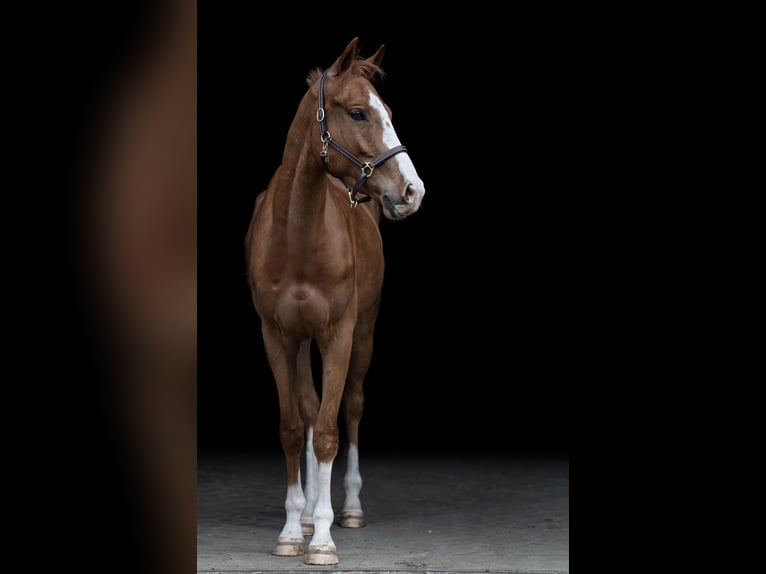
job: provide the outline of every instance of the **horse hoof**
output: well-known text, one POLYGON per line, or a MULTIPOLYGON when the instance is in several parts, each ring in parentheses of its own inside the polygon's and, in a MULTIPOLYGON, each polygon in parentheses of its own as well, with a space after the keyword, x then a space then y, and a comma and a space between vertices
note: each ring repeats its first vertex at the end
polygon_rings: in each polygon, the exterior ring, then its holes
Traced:
POLYGON ((339 526, 346 528, 361 528, 367 525, 364 521, 364 516, 362 511, 343 511, 341 515, 339 522, 339 526))
POLYGON ((304 563, 311 565, 334 565, 339 563, 339 559, 335 548, 325 546, 313 547, 309 546, 304 563))
POLYGON ((302 534, 305 536, 312 536, 314 533, 314 525, 312 517, 307 516, 305 517, 301 517, 301 522, 302 534))
POLYGON ((302 539, 292 538, 280 538, 277 543, 272 552, 273 555, 278 556, 297 556, 305 554, 304 547, 304 542, 302 539))

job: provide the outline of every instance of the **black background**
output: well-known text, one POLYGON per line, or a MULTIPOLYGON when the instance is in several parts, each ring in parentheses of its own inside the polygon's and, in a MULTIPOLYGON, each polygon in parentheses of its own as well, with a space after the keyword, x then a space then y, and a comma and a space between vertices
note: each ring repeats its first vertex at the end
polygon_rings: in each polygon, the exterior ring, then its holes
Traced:
POLYGON ((512 12, 502 15, 477 9, 441 14, 439 21, 398 10, 341 13, 316 11, 270 20, 200 9, 199 216, 199 330, 198 443, 201 451, 279 451, 277 395, 262 346, 259 324, 245 279, 243 243, 255 199, 280 162, 286 132, 306 88, 305 77, 312 69, 329 67, 355 35, 364 58, 385 43, 384 79, 376 88, 393 111, 394 125, 427 188, 421 211, 403 222, 381 222, 387 268, 373 360, 365 385, 365 406, 360 439, 362 450, 402 452, 568 453, 576 411, 572 402, 602 376, 609 338, 609 269, 614 263, 613 247, 598 240, 614 219, 600 217, 611 201, 604 192, 612 158, 608 134, 612 130, 609 79, 614 65, 602 36, 599 46, 572 24, 576 14, 512 12))
MULTIPOLYGON (((569 454, 577 443, 578 468, 605 465, 577 488, 610 492, 606 513, 593 515, 597 496, 588 500, 588 513, 598 525, 600 558, 613 523, 626 527, 622 491, 643 460, 657 461, 657 451, 641 446, 657 423, 686 413, 688 405, 668 401, 667 369, 654 358, 673 357, 686 334, 679 308, 699 288, 674 285, 698 236, 677 231, 691 216, 672 201, 673 188, 684 188, 690 171, 708 175, 707 164, 667 176, 689 139, 710 125, 689 111, 715 78, 706 72, 698 94, 685 85, 688 67, 707 70, 709 60, 687 36, 692 31, 720 47, 723 37, 714 25, 691 26, 688 11, 517 5, 498 8, 474 2, 453 7, 389 3, 368 6, 332 4, 203 4, 199 9, 198 205, 199 299, 198 443, 201 451, 279 452, 276 397, 244 277, 243 242, 254 200, 278 165, 284 138, 312 68, 329 66, 355 35, 365 57, 385 42, 387 78, 378 90, 394 112, 394 124, 428 189, 421 211, 405 222, 381 224, 388 264, 362 431, 362 450, 410 453, 463 452, 569 454)), ((9 126, 7 164, 13 168, 4 198, 6 372, 4 421, 15 554, 39 566, 87 552, 90 565, 108 563, 116 571, 152 571, 133 567, 130 546, 143 535, 148 520, 136 507, 136 487, 104 400, 98 336, 88 329, 88 316, 100 313, 84 289, 76 212, 84 197, 78 172, 92 160, 86 141, 109 85, 117 83, 151 32, 152 2, 39 4, 22 14, 8 10, 6 107, 9 126)), ((707 356, 683 362, 669 374, 680 381, 689 364, 710 364, 707 356)), ((651 480, 642 480, 631 496, 646 492, 651 480)), ((684 442, 696 427, 684 424, 684 442)), ((663 432, 660 443, 676 446, 663 432)))
MULTIPOLYGON (((591 447, 615 476, 613 455, 628 439, 614 430, 635 401, 652 399, 638 383, 647 379, 644 363, 659 345, 635 327, 661 324, 646 302, 662 294, 663 282, 637 248, 661 229, 655 220, 635 216, 662 213, 662 202, 646 194, 646 175, 656 154, 640 137, 647 115, 661 107, 664 88, 652 79, 657 53, 650 48, 662 39, 651 15, 546 6, 494 8, 477 3, 433 8, 391 4, 346 7, 336 3, 237 6, 205 2, 198 10, 198 443, 200 452, 279 452, 277 401, 245 279, 243 242, 255 198, 279 164, 286 132, 313 68, 329 66, 356 35, 364 57, 386 43, 385 80, 377 89, 394 111, 394 124, 428 190, 421 211, 402 223, 381 222, 388 267, 361 432, 361 452, 429 453, 566 454, 591 447), (596 429, 584 443, 586 428, 596 429)), ((9 115, 20 125, 9 156, 30 155, 5 197, 5 245, 18 269, 5 276, 8 338, 6 404, 13 500, 19 508, 11 520, 19 545, 27 538, 35 563, 54 562, 84 548, 94 565, 108 558, 115 571, 135 571, 130 547, 144 535, 147 518, 136 508, 137 486, 105 403, 98 334, 89 331, 88 316, 100 313, 85 291, 76 213, 84 198, 80 171, 92 161, 86 140, 111 85, 118 84, 152 32, 152 3, 63 4, 8 19, 17 34, 8 37, 10 67, 21 74, 7 89, 9 115), (49 517, 49 528, 40 532, 40 516, 49 517), (49 552, 39 553, 41 535, 49 552)))

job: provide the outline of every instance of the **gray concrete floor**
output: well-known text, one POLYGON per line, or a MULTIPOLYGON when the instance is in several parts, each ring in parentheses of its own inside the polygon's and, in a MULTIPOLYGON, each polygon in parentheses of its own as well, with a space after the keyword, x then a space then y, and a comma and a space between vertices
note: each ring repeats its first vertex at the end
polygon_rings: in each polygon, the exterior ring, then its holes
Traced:
MULTIPOLYGON (((284 521, 285 472, 283 459, 278 456, 200 456, 198 460, 198 572, 504 572, 541 573, 569 571, 569 467, 567 458, 430 457, 424 458, 375 455, 360 453, 360 468, 364 483, 361 496, 367 527, 347 530, 334 524, 332 533, 341 562, 335 566, 307 566, 301 557, 275 557, 270 554, 284 521)), ((336 516, 343 502, 342 478, 345 467, 343 456, 338 458, 333 469, 332 498, 336 516)))

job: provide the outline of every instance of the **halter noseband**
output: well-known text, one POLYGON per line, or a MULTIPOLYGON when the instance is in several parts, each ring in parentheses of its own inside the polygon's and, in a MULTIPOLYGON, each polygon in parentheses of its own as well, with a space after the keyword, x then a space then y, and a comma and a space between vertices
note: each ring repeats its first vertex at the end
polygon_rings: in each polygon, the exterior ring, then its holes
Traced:
POLYGON ((341 182, 347 190, 352 209, 358 204, 370 201, 372 197, 364 192, 365 198, 356 199, 361 187, 372 174, 375 168, 398 153, 407 151, 406 147, 401 145, 391 148, 370 162, 364 162, 340 144, 335 141, 327 129, 324 106, 324 87, 329 70, 325 70, 322 75, 320 81, 318 99, 318 106, 316 118, 320 125, 322 148, 320 154, 327 172, 341 182), (353 190, 340 178, 329 172, 328 145, 332 147, 359 167, 361 171, 353 190))

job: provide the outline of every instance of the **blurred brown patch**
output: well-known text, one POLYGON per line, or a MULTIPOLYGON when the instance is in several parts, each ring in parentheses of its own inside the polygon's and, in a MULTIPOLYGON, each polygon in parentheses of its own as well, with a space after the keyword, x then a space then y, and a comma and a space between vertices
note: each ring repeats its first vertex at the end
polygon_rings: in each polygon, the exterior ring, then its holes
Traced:
POLYGON ((122 80, 103 122, 97 174, 97 192, 92 213, 97 275, 113 352, 110 358, 117 413, 127 445, 132 445, 126 461, 136 466, 141 484, 141 520, 145 523, 153 571, 169 573, 194 571, 196 567, 196 181, 196 1, 174 0, 159 34, 152 36, 150 48, 140 52, 140 60, 122 80))

